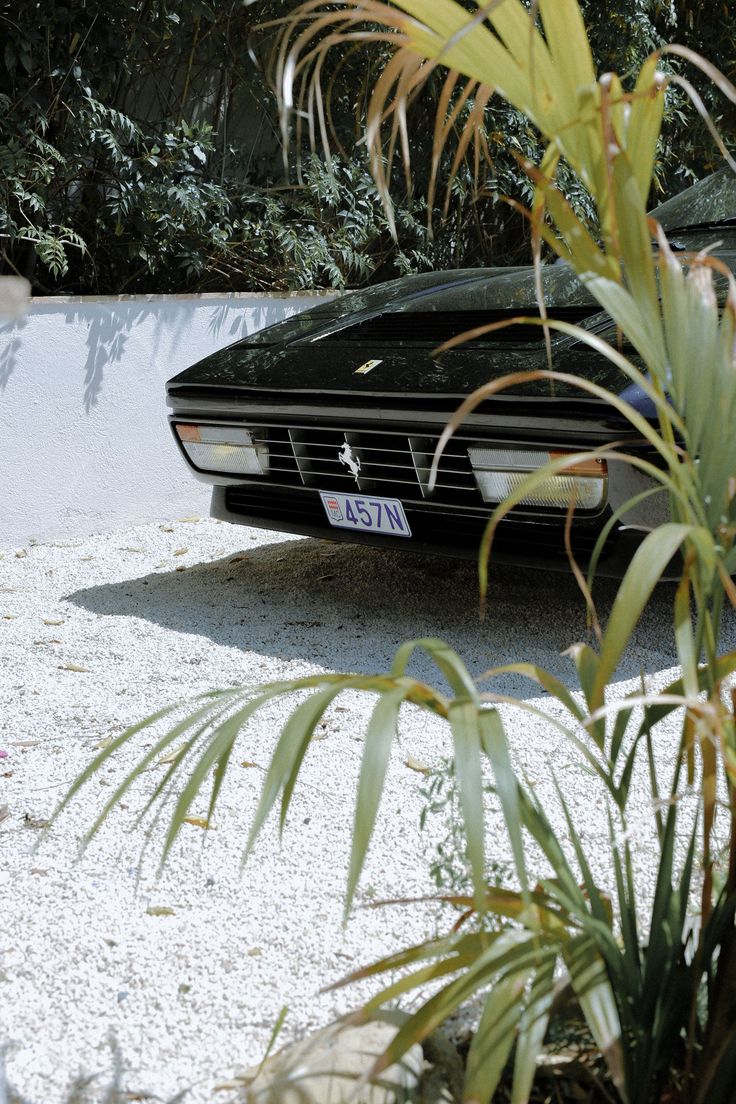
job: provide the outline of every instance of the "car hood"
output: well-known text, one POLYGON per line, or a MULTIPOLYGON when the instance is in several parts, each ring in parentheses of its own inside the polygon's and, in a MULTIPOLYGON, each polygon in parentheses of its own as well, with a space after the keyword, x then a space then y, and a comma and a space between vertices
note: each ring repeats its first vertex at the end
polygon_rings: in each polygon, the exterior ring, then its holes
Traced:
MULTIPOLYGON (((436 350, 449 338, 490 322, 507 322, 516 317, 538 317, 535 271, 527 267, 464 270, 419 275, 349 293, 244 339, 208 357, 176 376, 169 384, 170 395, 191 393, 199 389, 227 389, 242 394, 314 395, 445 396, 454 401, 488 381, 512 372, 548 367, 543 330, 538 326, 510 325, 440 354, 436 350)), ((605 325, 605 316, 568 267, 557 263, 543 268, 543 287, 549 313, 594 329, 605 325)), ((560 369, 586 375, 607 386, 626 385, 618 370, 571 337, 552 334, 553 362, 560 369)), ((530 393, 548 393, 548 383, 525 388, 530 393)))

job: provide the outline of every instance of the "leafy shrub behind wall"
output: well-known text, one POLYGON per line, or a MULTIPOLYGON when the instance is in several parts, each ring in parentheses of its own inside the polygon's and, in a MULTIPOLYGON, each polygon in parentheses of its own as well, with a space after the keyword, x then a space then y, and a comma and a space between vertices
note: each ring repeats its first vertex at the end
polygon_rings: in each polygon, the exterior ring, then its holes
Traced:
MULTIPOLYGON (((426 234, 426 212, 421 201, 397 194, 399 242, 392 243, 357 136, 373 71, 364 58, 347 62, 336 74, 333 101, 344 155, 334 181, 312 160, 301 183, 283 181, 276 109, 270 91, 249 49, 264 59, 277 31, 267 28, 254 35, 256 25, 293 10, 293 0, 262 0, 246 6, 238 0, 72 0, 51 4, 21 0, 0 5, 0 271, 30 277, 36 294, 150 292, 358 285, 428 267, 507 263, 529 257, 523 221, 492 198, 498 192, 529 202, 529 184, 517 165, 516 154, 538 159, 538 136, 519 112, 495 99, 485 115, 491 164, 479 193, 470 164, 454 181, 447 222, 434 215, 435 237, 426 234)), ((637 64, 664 37, 694 42, 728 73, 736 56, 736 15, 726 3, 718 20, 710 21, 693 0, 588 0, 594 51, 601 67, 623 71, 637 64)), ((675 94, 671 99, 658 173, 661 188, 675 191, 708 168, 712 149, 697 118, 675 94)), ((415 106, 417 196, 431 162, 432 95, 415 106)), ((572 201, 584 210, 589 201, 569 180, 572 201)), ((717 119, 725 134, 734 130, 732 118, 717 119)))

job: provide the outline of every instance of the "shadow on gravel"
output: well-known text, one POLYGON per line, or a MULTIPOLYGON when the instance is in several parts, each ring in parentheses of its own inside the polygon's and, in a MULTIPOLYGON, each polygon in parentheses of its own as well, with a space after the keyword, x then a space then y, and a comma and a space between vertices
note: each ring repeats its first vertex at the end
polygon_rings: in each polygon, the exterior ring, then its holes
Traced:
MULTIPOLYGON (((248 549, 235 556, 196 565, 183 571, 163 571, 120 583, 82 589, 68 596, 68 600, 98 615, 141 617, 173 631, 207 637, 217 644, 289 660, 300 659, 329 669, 369 673, 386 670, 400 642, 424 636, 440 636, 456 649, 476 677, 493 665, 523 660, 544 665, 569 684, 575 684, 572 662, 559 654, 573 642, 588 638, 583 601, 573 579, 565 574, 498 566, 493 572, 488 613, 485 622, 479 621, 476 568, 472 563, 300 538, 248 549)), ((674 666, 671 628, 672 587, 666 584, 658 589, 636 632, 618 678, 628 679, 674 666)), ((540 692, 522 679, 504 678, 493 685, 500 692, 535 698, 540 692)), ((595 595, 603 619, 616 593, 616 583, 602 579, 595 595)), ((433 666, 419 659, 411 670, 418 677, 439 681, 433 666)), ((733 622, 725 634, 736 639, 733 622)))

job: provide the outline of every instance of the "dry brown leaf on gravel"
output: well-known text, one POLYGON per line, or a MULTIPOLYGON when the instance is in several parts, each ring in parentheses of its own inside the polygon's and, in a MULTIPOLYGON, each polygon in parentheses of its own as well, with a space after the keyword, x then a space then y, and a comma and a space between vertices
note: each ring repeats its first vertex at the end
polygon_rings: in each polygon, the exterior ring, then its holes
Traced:
POLYGON ((408 755, 405 760, 405 766, 414 771, 425 774, 429 772, 431 768, 421 761, 410 755, 408 755))
POLYGON ((186 749, 186 743, 174 749, 164 756, 159 759, 154 765, 156 767, 168 765, 176 762, 186 749))
POLYGON ((183 822, 200 828, 206 830, 210 830, 215 827, 205 818, 194 816, 183 817, 183 822))
POLYGON ((146 914, 153 916, 171 916, 175 915, 175 910, 167 906, 148 906, 146 910, 146 914))
POLYGON ((175 556, 180 556, 184 555, 189 551, 187 547, 183 547, 174 551, 173 554, 175 556))
POLYGON ((59 619, 43 618, 42 623, 48 626, 59 626, 65 623, 64 619, 59 619))

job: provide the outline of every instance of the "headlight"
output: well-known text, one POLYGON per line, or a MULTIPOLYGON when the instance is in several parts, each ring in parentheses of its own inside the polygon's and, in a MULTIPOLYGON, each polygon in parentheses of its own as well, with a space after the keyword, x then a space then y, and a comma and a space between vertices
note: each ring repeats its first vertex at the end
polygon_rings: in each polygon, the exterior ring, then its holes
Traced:
MULTIPOLYGON (((488 448, 477 446, 468 448, 468 454, 479 490, 485 502, 497 505, 519 488, 530 473, 570 453, 488 448)), ((584 460, 570 466, 560 473, 546 478, 520 500, 520 505, 551 508, 567 509, 572 498, 578 508, 589 510, 597 509, 605 502, 607 485, 607 466, 604 460, 584 460)))
POLYGON ((174 429, 188 458, 196 468, 206 471, 213 471, 236 475, 266 475, 269 467, 268 447, 257 435, 257 430, 236 427, 201 424, 175 424, 174 429))

